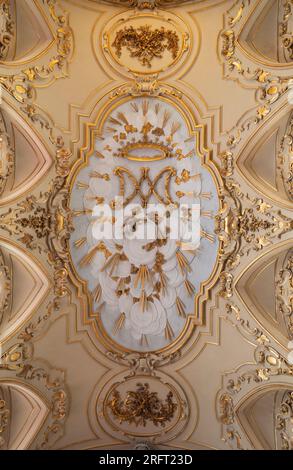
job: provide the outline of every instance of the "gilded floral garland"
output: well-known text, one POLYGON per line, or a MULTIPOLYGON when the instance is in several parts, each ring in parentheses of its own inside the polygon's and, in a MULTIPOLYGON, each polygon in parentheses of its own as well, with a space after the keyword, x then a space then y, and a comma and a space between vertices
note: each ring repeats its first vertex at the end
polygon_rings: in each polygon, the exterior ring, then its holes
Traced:
POLYGON ((126 396, 123 400, 119 391, 114 390, 111 398, 107 404, 116 419, 120 424, 124 422, 138 426, 146 426, 149 420, 151 422, 156 426, 160 426, 164 427, 173 417, 178 405, 172 401, 173 395, 171 390, 164 401, 159 398, 157 392, 151 392, 148 383, 137 383, 137 391, 128 391, 126 396))
POLYGON ((171 30, 167 30, 163 27, 152 31, 152 27, 149 25, 146 25, 135 28, 133 26, 127 27, 121 30, 117 31, 115 39, 112 46, 116 51, 117 56, 121 58, 122 50, 125 47, 129 52, 131 58, 137 58, 140 63, 144 66, 151 68, 151 63, 154 58, 162 59, 163 55, 166 50, 171 52, 173 59, 176 59, 179 51, 179 38, 177 33, 171 30))

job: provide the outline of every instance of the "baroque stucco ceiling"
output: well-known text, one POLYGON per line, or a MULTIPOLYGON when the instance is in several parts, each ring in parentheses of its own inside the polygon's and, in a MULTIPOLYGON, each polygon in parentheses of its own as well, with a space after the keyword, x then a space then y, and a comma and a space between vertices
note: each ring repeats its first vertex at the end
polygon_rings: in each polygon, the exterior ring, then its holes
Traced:
POLYGON ((293 119, 292 100, 293 50, 293 0, 216 0, 196 1, 0 0, 0 79, 1 87, 0 132, 1 165, 0 183, 0 449, 129 449, 139 446, 173 449, 282 449, 292 448, 293 385, 290 342, 293 337, 293 255, 292 232, 293 119), (117 195, 124 196, 124 204, 159 202, 170 209, 183 202, 199 205, 200 228, 192 246, 185 247, 183 240, 158 237, 158 219, 147 219, 156 234, 149 242, 127 240, 126 232, 137 228, 137 212, 123 228, 122 239, 97 241, 100 219, 92 212, 100 202, 112 206, 117 195), (149 407, 137 407, 137 403, 148 403, 149 407))

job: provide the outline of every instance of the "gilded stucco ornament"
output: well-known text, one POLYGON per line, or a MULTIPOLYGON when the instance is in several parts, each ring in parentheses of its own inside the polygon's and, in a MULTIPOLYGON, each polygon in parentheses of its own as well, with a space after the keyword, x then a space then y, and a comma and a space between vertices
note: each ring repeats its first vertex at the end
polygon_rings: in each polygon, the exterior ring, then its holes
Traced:
POLYGON ((276 278, 276 291, 277 307, 281 313, 286 326, 289 338, 292 339, 293 337, 293 251, 290 249, 285 258, 282 269, 281 269, 276 278))
POLYGON ((5 386, 0 386, 0 450, 7 450, 7 448, 9 437, 9 432, 11 417, 11 405, 10 394, 5 386))
POLYGON ((156 448, 150 444, 146 441, 136 441, 134 445, 133 450, 142 450, 146 451, 147 450, 152 450, 156 448))
POLYGON ((288 63, 293 61, 293 4, 292 0, 285 0, 281 5, 282 11, 282 15, 279 27, 280 33, 280 37, 282 42, 285 59, 288 63))
POLYGON ((9 308, 11 300, 12 288, 12 275, 10 266, 8 266, 5 260, 2 252, 0 250, 0 328, 3 318, 3 317, 9 308))
MULTIPOLYGON (((103 32, 103 37, 102 52, 107 62, 119 73, 129 78, 144 77, 154 75, 166 77, 173 73, 186 62, 190 54, 190 48, 193 34, 190 30, 188 25, 183 22, 180 18, 173 13, 159 10, 154 13, 145 11, 141 12, 128 11, 114 17, 108 23, 103 32)), ((98 31, 94 35, 94 47, 96 51, 97 60, 101 61, 99 46, 98 31)), ((197 43, 193 52, 196 52, 199 46, 197 43)), ((197 32, 195 27, 194 34, 196 38, 197 32)))
POLYGON ((43 14, 47 16, 51 22, 54 28, 54 38, 53 45, 54 52, 50 49, 40 65, 34 65, 33 60, 24 68, 20 69, 17 73, 11 73, 13 69, 6 64, 5 61, 0 63, 0 85, 19 102, 23 103, 34 100, 37 87, 51 84, 53 79, 63 78, 68 76, 68 66, 73 50, 73 35, 69 23, 69 19, 67 13, 60 4, 58 0, 45 0, 42 2, 44 10, 43 14))
MULTIPOLYGON (((39 450, 51 448, 62 436, 64 432, 64 425, 69 409, 67 388, 64 382, 64 372, 49 365, 47 361, 37 360, 33 358, 34 350, 32 339, 25 334, 20 334, 19 341, 1 354, 0 359, 0 379, 4 377, 7 382, 16 377, 19 383, 25 387, 27 383, 32 385, 38 392, 50 405, 49 412, 44 423, 44 426, 36 438, 33 444, 33 449, 39 450)), ((37 336, 38 332, 44 326, 41 322, 34 325, 34 335, 37 336)))
POLYGON ((158 5, 158 0, 108 0, 102 0, 102 2, 107 4, 107 3, 119 6, 123 6, 132 8, 145 9, 151 9, 151 10, 157 7, 158 5))
MULTIPOLYGON (((217 396, 217 412, 218 418, 222 425, 222 439, 231 449, 238 450, 254 449, 255 444, 249 438, 246 428, 242 426, 241 417, 238 410, 253 396, 272 390, 278 392, 284 399, 288 397, 282 390, 288 388, 288 384, 291 383, 293 372, 292 365, 272 345, 271 339, 251 321, 242 317, 240 307, 230 301, 226 305, 226 309, 227 315, 225 319, 230 322, 246 339, 254 344, 254 352, 253 363, 247 363, 237 367, 234 371, 223 374, 222 379, 223 385, 217 396)), ((288 416, 283 408, 284 413, 282 417, 281 400, 277 401, 280 405, 275 407, 276 419, 279 412, 280 416, 279 425, 282 425, 282 418, 288 416)), ((278 434, 282 433, 282 427, 278 425, 278 418, 276 424, 276 430, 278 434)), ((286 438, 286 426, 284 426, 284 439, 279 438, 284 445, 286 438)))
POLYGON ((38 126, 46 133, 55 154, 55 176, 51 181, 47 191, 30 195, 24 199, 1 214, 0 219, 0 228, 18 240, 29 250, 36 250, 41 254, 47 254, 49 265, 53 268, 54 290, 57 299, 64 298, 68 295, 68 273, 66 267, 68 256, 67 244, 72 228, 72 217, 68 205, 69 192, 66 186, 66 179, 70 171, 72 153, 65 144, 60 130, 55 127, 51 120, 45 113, 41 112, 32 104, 27 104, 22 110, 34 125, 38 126))
POLYGON ((283 450, 293 450, 292 420, 293 418, 293 393, 291 389, 286 391, 279 391, 276 401, 275 417, 276 423, 276 435, 277 445, 278 449, 283 450))
POLYGON ((292 75, 290 63, 284 64, 281 68, 279 63, 268 63, 246 51, 240 45, 240 36, 255 7, 261 13, 261 1, 256 5, 248 0, 237 0, 228 11, 224 14, 224 22, 225 26, 221 33, 219 40, 219 51, 223 66, 224 77, 238 81, 241 85, 256 89, 256 98, 258 103, 255 109, 238 125, 229 132, 227 142, 228 149, 232 152, 242 139, 243 134, 262 121, 272 111, 272 105, 282 97, 290 89, 290 80, 292 75))
MULTIPOLYGON (((124 12, 121 17, 135 21, 135 30, 151 24, 149 32, 170 30, 177 46, 169 50, 164 34, 155 39, 160 41, 142 63, 133 47, 113 45, 124 25, 109 22, 104 32, 104 56, 115 70, 133 80, 114 89, 107 96, 109 107, 101 107, 99 120, 85 125, 86 143, 79 160, 71 170, 71 152, 51 121, 33 104, 26 104, 22 109, 30 121, 44 130, 55 151, 55 176, 47 192, 27 197, 0 218, 0 225, 29 249, 47 253, 54 286, 46 310, 42 307, 19 334, 19 342, 5 351, 1 359, 0 371, 33 384, 45 393, 50 404, 50 418, 35 447, 51 448, 62 435, 68 411, 68 396, 63 374, 33 359, 33 342, 53 321, 64 313, 79 318, 79 331, 93 326, 94 344, 117 368, 113 374, 109 370, 93 395, 96 407, 89 413, 109 435, 123 442, 143 442, 143 448, 181 438, 193 412, 198 412, 193 393, 187 393, 181 379, 163 373, 161 369, 170 366, 184 357, 190 337, 195 345, 198 329, 208 328, 203 315, 206 298, 219 294, 219 311, 233 324, 235 333, 240 329, 245 337, 257 344, 255 364, 249 363, 245 369, 223 378, 224 385, 218 400, 220 421, 223 425, 223 438, 237 448, 246 447, 241 429, 237 424, 237 400, 242 388, 263 384, 280 375, 292 376, 292 371, 280 354, 269 347, 267 336, 241 316, 241 310, 234 302, 234 287, 242 259, 259 255, 292 229, 292 220, 265 201, 262 195, 245 194, 237 178, 234 151, 242 137, 242 128, 229 135, 227 149, 220 152, 217 169, 211 158, 195 145, 197 135, 205 132, 190 119, 190 135, 185 135, 185 117, 189 116, 183 93, 159 80, 179 69, 190 51, 191 34, 170 12, 157 12, 162 25, 153 25, 154 16, 148 16, 138 7, 167 6, 176 2, 125 2, 118 3, 138 8, 139 14, 128 17, 124 12), (190 315, 184 301, 184 296, 193 301, 195 272, 190 273, 188 267, 193 269, 193 261, 178 250, 175 255, 167 244, 152 240, 146 247, 138 244, 135 249, 125 242, 118 248, 105 244, 92 244, 92 230, 79 234, 77 224, 89 227, 92 204, 107 198, 113 203, 115 191, 125 197, 127 203, 138 198, 143 205, 153 198, 164 203, 173 203, 189 197, 203 198, 203 221, 209 225, 201 230, 201 237, 206 246, 215 247, 220 239, 214 275, 201 290, 202 299, 195 306, 199 315, 190 315), (173 270, 185 293, 174 300, 166 286, 162 250, 170 263, 177 263, 173 270), (109 328, 101 320, 102 299, 105 304, 118 301, 119 311, 115 319, 111 307, 107 311, 111 324, 109 328), (199 158, 213 177, 208 184, 200 166, 193 168, 189 161, 199 158), (176 322, 185 322, 185 316, 192 318, 185 331, 176 338, 176 322), (102 267, 103 274, 94 272, 95 286, 82 276, 90 267, 92 271, 102 267), (152 341, 158 331, 167 346, 160 349, 152 341), (134 66, 130 74, 124 56, 131 53, 134 66), (133 406, 133 401, 151 404, 147 411, 133 406), (147 267, 139 257, 142 253, 153 258, 147 267), (154 275, 159 279, 150 293, 149 278, 154 275), (175 306, 176 313, 174 325, 170 319, 169 311, 175 306), (75 309, 68 310, 70 295, 74 298, 75 309), (162 70, 156 69, 156 61, 161 54, 162 70), (147 320, 148 335, 141 334, 147 320), (167 289, 164 306, 159 300, 167 289), (146 429, 152 437, 148 442, 145 437, 146 429), (217 208, 210 207, 211 201, 217 201, 217 208), (89 166, 92 153, 95 166, 89 166), (81 313, 76 307, 80 300, 81 313), (120 269, 120 280, 115 274, 120 269), (121 331, 125 332, 124 339, 120 337, 121 331), (192 140, 180 145, 187 138, 192 140), (163 18, 173 20, 164 23, 163 18)), ((258 95, 260 103, 255 114, 244 123, 245 130, 264 119, 270 111, 270 106, 287 88, 286 79, 277 79, 261 68, 247 80, 260 88, 258 95)), ((229 29, 223 33, 223 58, 229 65, 230 72, 242 79, 249 71, 237 61, 237 32, 233 28, 240 22, 247 5, 243 1, 243 6, 229 21, 229 29)), ((288 292, 292 274, 288 263, 284 265, 277 284, 280 305, 288 312, 288 292)), ((35 69, 28 69, 27 80, 43 83, 35 69)), ((206 314, 217 318, 218 310, 209 309, 206 314)), ((17 98, 24 94, 19 86, 17 98)))
MULTIPOLYGON (((91 145, 92 150, 73 169, 70 180, 71 194, 70 207, 73 215, 74 233, 70 240, 70 250, 73 275, 83 286, 83 290, 89 301, 89 318, 93 318, 99 323, 98 331, 103 332, 103 337, 126 350, 148 351, 160 349, 172 344, 181 335, 187 324, 201 324, 202 310, 197 304, 204 301, 204 286, 212 283, 218 251, 218 242, 214 230, 214 216, 219 208, 217 184, 218 173, 209 163, 208 158, 201 154, 181 111, 166 97, 137 97, 132 99, 122 98, 104 117, 99 132, 100 136, 91 145), (197 238, 189 248, 182 239, 172 239, 169 232, 163 236, 163 226, 158 226, 158 219, 150 213, 145 217, 145 222, 150 231, 154 231, 158 234, 148 239, 144 236, 130 241, 130 234, 139 228, 139 212, 124 220, 122 240, 117 238, 97 240, 95 234, 100 231, 100 225, 109 222, 113 225, 113 218, 106 219, 93 216, 96 205, 107 203, 110 208, 118 210, 116 196, 123 199, 122 207, 126 212, 132 204, 139 204, 142 210, 153 204, 159 203, 172 214, 177 210, 180 204, 194 203, 201 207, 201 218, 197 238), (206 258, 205 269, 194 271, 194 267, 203 260, 204 253, 209 254, 206 258)), ((190 224, 191 212, 187 212, 183 223, 190 224)))
MULTIPOLYGON (((112 436, 130 443, 134 441, 146 440, 146 444, 153 446, 167 440, 172 440, 184 430, 189 420, 189 404, 185 394, 178 382, 161 371, 155 370, 151 376, 148 368, 144 369, 140 368, 132 374, 121 373, 113 377, 99 392, 95 402, 97 419, 107 433, 112 436)), ((197 420, 197 406, 192 399, 193 413, 193 419, 197 420)))
POLYGON ((278 165, 277 170, 280 174, 283 181, 286 192, 288 197, 290 201, 293 201, 293 115, 291 115, 285 134, 281 141, 280 147, 278 153, 278 165))
POLYGON ((68 300, 68 289, 66 289, 66 294, 58 289, 58 282, 55 287, 50 296, 51 298, 47 305, 41 305, 38 310, 37 314, 27 322, 23 328, 11 342, 3 348, 0 357, 0 381, 8 382, 16 380, 19 385, 25 387, 30 386, 37 392, 40 399, 48 404, 48 410, 41 428, 31 444, 29 449, 41 450, 51 449, 54 445, 64 434, 64 426, 69 413, 69 405, 68 390, 65 380, 65 374, 64 370, 54 368, 48 361, 44 361, 40 358, 36 359, 35 354, 34 342, 44 335, 54 318, 58 316, 62 307, 69 305, 68 300))
POLYGON ((0 3, 0 61, 5 60, 8 55, 10 47, 12 46, 15 40, 15 21, 14 21, 11 9, 11 4, 9 0, 1 0, 0 3))
POLYGON ((123 49, 126 48, 129 52, 131 58, 137 58, 140 63, 144 66, 151 68, 153 59, 162 59, 165 51, 171 52, 173 59, 176 59, 179 51, 179 38, 176 32, 164 28, 152 30, 151 25, 144 25, 146 26, 141 26, 136 29, 131 26, 117 31, 112 47, 115 49, 117 58, 121 58, 123 49))
MULTIPOLYGON (((0 227, 10 235, 16 235, 21 243, 31 250, 46 251, 48 244, 52 250, 55 244, 61 256, 66 257, 66 240, 69 236, 71 229, 71 219, 69 210, 66 206, 66 199, 68 199, 68 192, 64 187, 67 176, 70 170, 70 162, 71 152, 64 147, 62 138, 57 137, 55 141, 56 151, 56 176, 51 183, 48 191, 42 192, 37 196, 33 195, 28 196, 14 207, 11 207, 0 216, 0 227)), ((53 257, 53 253, 51 249, 50 257, 53 257)), ((51 138, 53 141, 53 136, 51 133, 51 138)))
POLYGON ((158 391, 151 391, 148 383, 138 383, 135 390, 128 391, 125 397, 123 398, 118 390, 114 389, 107 404, 111 411, 115 419, 121 424, 125 422, 129 424, 135 424, 136 427, 142 426, 146 427, 148 421, 152 422, 155 426, 165 427, 168 422, 173 418, 178 405, 173 402, 173 395, 172 391, 168 392, 164 400, 158 397, 158 391))
MULTIPOLYGON (((222 205, 223 209, 216 217, 216 231, 222 243, 221 257, 223 264, 223 270, 219 279, 219 288, 218 295, 224 299, 233 299, 235 292, 235 281, 236 277, 235 272, 240 268, 243 257, 248 256, 253 252, 257 253, 266 250, 282 237, 287 234, 292 230, 292 220, 280 211, 274 209, 262 199, 252 197, 242 192, 239 185, 230 177, 225 179, 224 185, 221 191, 222 205)), ((284 291, 284 300, 288 305, 289 299, 287 298, 288 290, 284 291)), ((290 323, 290 315, 283 320, 290 323)), ((279 290, 281 290, 281 280, 279 280, 280 284, 279 290)))
POLYGON ((15 157, 14 150, 12 146, 10 138, 7 133, 5 128, 5 124, 1 111, 0 114, 0 197, 5 190, 6 185, 9 179, 14 171, 15 161, 15 157))
POLYGON ((240 188, 239 184, 235 182, 233 178, 227 178, 221 192, 221 196, 223 203, 223 210, 216 217, 216 230, 220 239, 223 243, 223 250, 222 255, 226 262, 226 269, 233 270, 239 263, 242 256, 249 254, 251 250, 259 251, 270 245, 274 239, 276 239, 289 232, 292 228, 292 220, 281 212, 276 210, 272 210, 272 206, 267 203, 261 198, 255 198, 243 193, 240 188))

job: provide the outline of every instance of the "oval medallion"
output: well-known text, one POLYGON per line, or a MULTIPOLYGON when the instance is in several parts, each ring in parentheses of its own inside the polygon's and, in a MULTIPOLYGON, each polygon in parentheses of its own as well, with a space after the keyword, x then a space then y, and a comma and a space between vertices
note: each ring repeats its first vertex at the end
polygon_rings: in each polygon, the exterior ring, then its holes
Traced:
POLYGON ((90 300, 92 314, 98 318, 99 326, 114 341, 126 349, 146 351, 164 348, 180 336, 190 315, 199 316, 195 301, 201 290, 201 285, 211 277, 218 256, 218 240, 214 231, 214 215, 218 212, 219 206, 216 183, 211 171, 198 154, 195 138, 184 115, 168 99, 148 97, 125 99, 104 117, 101 134, 95 139, 95 149, 87 156, 86 161, 75 173, 71 199, 75 228, 70 244, 71 257, 77 277, 85 283, 90 300))

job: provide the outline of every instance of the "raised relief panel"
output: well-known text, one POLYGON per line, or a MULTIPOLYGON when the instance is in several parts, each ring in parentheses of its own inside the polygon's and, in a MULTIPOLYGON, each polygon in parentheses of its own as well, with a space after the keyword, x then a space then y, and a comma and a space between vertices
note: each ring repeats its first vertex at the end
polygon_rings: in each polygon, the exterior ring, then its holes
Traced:
POLYGON ((255 6, 239 34, 238 41, 240 47, 255 61, 264 65, 275 66, 284 65, 293 61, 292 36, 293 27, 292 4, 290 0, 260 0, 255 6))
POLYGON ((9 55, 15 48, 15 41, 16 37, 15 32, 15 21, 13 17, 12 3, 8 0, 1 0, 0 5, 0 60, 6 60, 9 55))
POLYGON ((284 135, 280 142, 278 150, 278 165, 277 170, 279 179, 282 179, 285 191, 289 200, 293 202, 293 113, 291 113, 286 126, 286 130, 284 135))
POLYGON ((200 0, 196 1, 158 0, 0 0, 0 82, 4 89, 0 113, 0 206, 5 237, 0 243, 0 345, 4 344, 0 364, 0 449, 114 448, 219 449, 228 444, 233 448, 279 449, 292 447, 293 400, 290 386, 293 370, 284 355, 293 336, 293 246, 290 240, 293 172, 293 116, 285 95, 292 75, 292 0, 200 0), (196 89, 197 77, 205 77, 213 70, 203 87, 196 89), (70 24, 78 44, 70 67, 73 39, 70 24), (8 92, 18 100, 11 108, 8 92), (70 372, 83 369, 84 377, 70 372), (217 58, 216 36, 221 46, 217 58), (227 64, 222 75, 221 58, 227 64), (201 36, 205 50, 200 56, 201 36), (232 119, 227 131, 226 115, 232 119), (80 64, 87 79, 80 77, 80 64), (213 100, 215 88, 222 91, 213 100))
POLYGON ((0 385, 0 450, 7 450, 9 445, 10 428, 11 400, 10 392, 8 387, 4 387, 0 385))
POLYGON ((56 79, 67 76, 68 62, 73 49, 73 39, 71 30, 69 26, 67 13, 63 9, 59 0, 1 0, 0 5, 0 85, 19 102, 31 101, 35 99, 35 87, 39 85, 44 86, 50 85, 56 79))
POLYGON ((280 390, 276 393, 275 406, 275 411, 274 415, 275 421, 276 448, 279 450, 292 450, 293 448, 292 422, 293 416, 293 393, 292 388, 285 390, 280 390))
POLYGON ((242 273, 236 282, 236 290, 244 303, 251 313, 264 328, 278 341, 286 347, 289 341, 292 337, 293 330, 292 305, 293 298, 292 271, 292 247, 280 245, 270 252, 254 261, 249 268, 242 273))
POLYGON ((45 52, 51 45, 54 41, 54 37, 50 26, 45 20, 41 13, 37 2, 29 0, 2 0, 1 7, 2 12, 0 30, 0 44, 0 65, 3 61, 6 65, 13 64, 21 64, 34 59, 40 54, 45 52))
POLYGON ((11 244, 2 240, 0 245, 2 254, 1 283, 1 292, 3 309, 0 313, 0 340, 3 341, 10 337, 14 332, 20 328, 42 301, 48 292, 50 285, 46 275, 41 268, 30 256, 11 244))
POLYGON ((2 252, 0 252, 0 326, 2 322, 4 315, 11 307, 12 285, 12 272, 11 265, 8 261, 4 256, 2 252))
POLYGON ((291 339, 293 338, 293 248, 283 254, 278 260, 277 270, 276 285, 276 290, 277 304, 276 306, 278 315, 287 332, 287 336, 291 339))
MULTIPOLYGON (((188 399, 178 383, 165 374, 161 373, 157 376, 138 375, 123 378, 123 373, 116 377, 101 390, 96 398, 96 415, 99 423, 107 433, 120 440, 137 442, 144 441, 157 444, 166 440, 170 441, 183 431, 187 424, 190 416, 188 399)), ((192 399, 192 416, 196 424, 198 417, 198 410, 196 404, 192 399)))
POLYGON ((292 73, 292 61, 283 58, 285 48, 290 55, 291 47, 290 43, 292 35, 291 30, 292 15, 291 0, 281 2, 273 0, 256 0, 252 2, 236 0, 224 15, 224 28, 219 37, 220 52, 224 69, 225 76, 238 82, 246 87, 256 89, 256 99, 258 104, 250 118, 245 121, 243 126, 236 126, 237 130, 230 136, 230 143, 233 145, 239 142, 240 135, 251 128, 252 121, 256 124, 262 122, 271 111, 271 104, 275 102, 289 90, 292 73))
POLYGON ((147 11, 136 11, 130 10, 113 17, 104 28, 102 36, 103 40, 102 45, 99 37, 100 21, 97 22, 93 35, 94 48, 97 59, 100 63, 102 53, 107 62, 119 73, 129 77, 150 76, 154 79, 159 75, 164 78, 173 74, 189 61, 192 45, 192 58, 197 55, 200 45, 200 38, 197 24, 193 23, 193 30, 190 29, 189 25, 176 15, 168 11, 157 10, 156 13, 147 11))
POLYGON ((273 116, 268 122, 261 126, 242 151, 237 159, 236 164, 239 170, 250 184, 272 200, 292 208, 293 193, 292 186, 293 151, 292 150, 292 134, 293 116, 291 111, 285 108, 273 116))
POLYGON ((235 416, 239 424, 244 431, 252 449, 261 450, 292 450, 292 428, 293 406, 293 394, 292 389, 288 388, 288 384, 283 384, 265 385, 242 400, 235 408, 235 416))
POLYGON ((279 64, 293 62, 292 51, 289 50, 290 46, 287 42, 292 34, 292 5, 290 1, 276 0, 264 0, 257 6, 255 11, 248 19, 241 32, 238 40, 240 45, 246 50, 249 55, 253 56, 255 60, 265 64, 279 64))
POLYGON ((214 226, 214 216, 219 210, 217 179, 204 158, 198 151, 196 138, 192 134, 190 124, 183 112, 167 98, 145 98, 125 99, 105 114, 100 128, 95 134, 91 149, 83 162, 79 161, 73 170, 73 179, 71 183, 71 204, 75 230, 70 240, 70 253, 75 276, 82 283, 90 304, 90 318, 98 320, 98 330, 124 348, 144 351, 164 348, 180 337, 191 320, 197 324, 203 323, 203 310, 198 303, 206 285, 211 282, 217 261, 219 245, 214 226), (188 242, 184 235, 191 227, 194 238, 188 242), (180 228, 172 233, 171 226, 176 230, 176 216, 180 216, 180 228), (99 211, 105 206, 111 210, 106 213, 99 211), (116 220, 123 223, 119 230, 116 220), (112 232, 107 235, 105 226, 112 232))
POLYGON ((276 20, 278 17, 279 1, 274 0, 268 2, 256 18, 254 14, 246 24, 239 38, 240 43, 243 47, 248 48, 249 53, 260 57, 266 60, 279 62, 279 46, 278 48, 279 39, 278 23, 276 20))
POLYGON ((18 197, 29 192, 35 184, 37 184, 47 172, 51 166, 52 160, 46 148, 38 136, 16 111, 3 102, 1 106, 0 117, 0 147, 1 151, 0 158, 0 205, 8 203, 18 197))
POLYGON ((41 397, 25 385, 16 383, 0 382, 0 450, 26 450, 35 437, 47 416, 49 411, 47 406, 41 397))
MULTIPOLYGON (((280 392, 276 389, 270 389, 269 388, 260 391, 249 398, 248 398, 237 408, 236 413, 238 419, 254 449, 259 450, 271 450, 276 449, 276 440, 275 438, 276 428, 275 416, 276 412, 276 403, 277 397, 280 392)), ((283 390, 282 395, 285 394, 283 390)))

